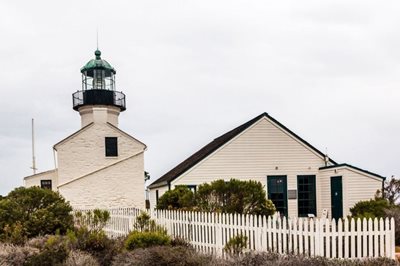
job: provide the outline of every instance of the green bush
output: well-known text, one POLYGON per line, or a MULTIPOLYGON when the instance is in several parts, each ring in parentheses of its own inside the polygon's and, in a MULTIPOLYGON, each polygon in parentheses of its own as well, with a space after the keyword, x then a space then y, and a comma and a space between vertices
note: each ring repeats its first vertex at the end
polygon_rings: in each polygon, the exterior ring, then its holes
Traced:
POLYGON ((170 190, 164 193, 159 199, 156 208, 159 209, 186 209, 188 210, 192 208, 195 204, 195 200, 194 193, 186 186, 177 186, 172 190, 170 190))
POLYGON ((141 211, 140 215, 137 216, 134 225, 133 224, 134 231, 145 232, 160 232, 164 234, 168 234, 165 228, 159 225, 157 225, 155 221, 151 219, 150 215, 146 212, 145 211, 141 211))
POLYGON ((268 216, 274 214, 276 210, 274 204, 266 198, 266 193, 261 183, 253 180, 245 181, 241 181, 236 179, 232 179, 228 182, 222 180, 218 180, 200 185, 196 195, 196 203, 198 208, 202 211, 248 214, 266 215, 268 216))
POLYGON ((72 208, 64 199, 60 194, 47 189, 42 189, 38 187, 32 187, 28 188, 20 187, 10 192, 6 198, 0 200, 0 239, 5 240, 10 234, 20 234, 21 237, 26 237, 31 238, 39 235, 54 234, 58 232, 62 234, 73 227, 73 218, 71 214, 72 208))
POLYGON ((24 265, 29 266, 37 266, 35 265, 48 266, 58 265, 63 264, 67 257, 68 257, 69 251, 66 240, 63 236, 56 235, 48 238, 48 239, 43 249, 40 250, 40 253, 34 255, 28 258, 24 264, 24 265))
POLYGON ((176 186, 173 190, 169 190, 160 197, 157 206, 158 209, 168 209, 195 210, 209 212, 216 212, 233 213, 248 214, 265 215, 269 216, 274 214, 276 210, 272 201, 267 199, 265 191, 261 183, 253 180, 245 181, 241 181, 234 178, 229 181, 219 180, 214 181, 209 184, 205 183, 199 186, 198 190, 195 194, 186 186, 176 186))
POLYGON ((134 231, 130 233, 125 241, 125 247, 127 250, 131 250, 139 248, 145 248, 153 246, 157 246, 170 245, 171 239, 169 236, 161 232, 144 232, 134 231))
POLYGON ((385 213, 387 217, 394 218, 395 224, 395 243, 396 245, 400 245, 400 206, 394 206, 389 209, 385 210, 385 213))
POLYGON ((242 254, 247 247, 248 237, 243 235, 237 235, 237 236, 230 238, 230 239, 225 246, 224 249, 228 254, 233 255, 238 255, 242 254))
POLYGON ((390 208, 391 206, 387 200, 380 198, 376 198, 378 199, 373 199, 366 201, 360 201, 357 203, 351 208, 350 207, 351 216, 355 218, 376 218, 385 217, 386 215, 386 210, 390 208))
POLYGON ((86 252, 95 257, 100 265, 109 265, 116 254, 120 253, 123 248, 123 242, 119 239, 110 239, 103 230, 110 218, 109 211, 97 209, 93 211, 75 212, 75 218, 76 226, 74 230, 69 230, 67 233, 68 243, 71 249, 86 252))
POLYGON ((96 210, 82 211, 78 211, 74 213, 74 216, 75 226, 80 227, 85 227, 92 232, 95 232, 93 231, 99 232, 103 230, 107 223, 110 219, 110 214, 108 210, 94 209, 96 210))

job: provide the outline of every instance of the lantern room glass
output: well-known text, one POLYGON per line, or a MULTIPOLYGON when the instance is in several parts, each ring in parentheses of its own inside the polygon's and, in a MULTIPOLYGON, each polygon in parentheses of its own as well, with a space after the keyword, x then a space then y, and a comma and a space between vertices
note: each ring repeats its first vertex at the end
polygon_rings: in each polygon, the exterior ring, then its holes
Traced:
POLYGON ((108 90, 115 91, 115 76, 110 70, 100 69, 92 69, 90 70, 84 71, 82 74, 82 89, 83 91, 88 90, 108 90))

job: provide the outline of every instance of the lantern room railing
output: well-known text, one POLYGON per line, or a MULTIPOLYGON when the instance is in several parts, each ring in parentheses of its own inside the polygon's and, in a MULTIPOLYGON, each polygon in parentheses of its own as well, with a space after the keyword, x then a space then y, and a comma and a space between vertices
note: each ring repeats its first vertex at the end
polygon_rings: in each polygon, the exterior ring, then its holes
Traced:
POLYGON ((78 91, 72 94, 73 102, 73 110, 77 110, 81 107, 87 105, 109 105, 119 107, 122 111, 126 110, 125 94, 121 92, 109 90, 103 90, 94 89, 90 90, 78 91))

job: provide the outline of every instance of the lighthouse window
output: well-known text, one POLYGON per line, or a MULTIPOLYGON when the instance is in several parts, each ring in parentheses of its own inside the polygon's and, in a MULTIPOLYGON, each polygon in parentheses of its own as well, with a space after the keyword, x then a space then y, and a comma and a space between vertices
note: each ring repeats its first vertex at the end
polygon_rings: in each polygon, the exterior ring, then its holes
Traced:
POLYGON ((118 156, 118 152, 117 137, 106 137, 105 140, 105 155, 108 157, 114 157, 118 156))
POLYGON ((50 189, 51 191, 52 187, 52 180, 42 180, 40 181, 41 185, 41 188, 46 189, 50 189))

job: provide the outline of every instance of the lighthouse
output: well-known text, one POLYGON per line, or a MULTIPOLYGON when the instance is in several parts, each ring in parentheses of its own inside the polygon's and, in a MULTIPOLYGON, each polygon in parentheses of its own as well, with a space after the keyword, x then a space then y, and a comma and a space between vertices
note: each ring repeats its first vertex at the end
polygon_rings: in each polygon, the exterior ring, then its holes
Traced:
POLYGON ((118 117, 121 112, 126 110, 126 99, 125 94, 116 90, 115 76, 116 72, 114 68, 105 60, 101 58, 101 51, 97 50, 95 52, 95 58, 90 60, 88 63, 81 68, 82 80, 82 90, 76 92, 72 94, 73 102, 73 109, 79 112, 81 116, 81 126, 83 127, 93 122, 107 122, 113 124, 114 126, 118 126, 118 117))
POLYGON ((47 188, 59 191, 75 208, 108 208, 131 207, 143 208, 145 204, 144 184, 145 180, 144 161, 144 153, 146 149, 146 145, 131 135, 119 128, 118 120, 120 113, 126 110, 126 99, 125 94, 117 90, 115 77, 116 71, 106 60, 102 59, 102 53, 97 49, 94 53, 94 57, 90 60, 80 69, 82 84, 81 89, 72 93, 72 109, 80 113, 81 121, 81 128, 60 141, 53 146, 56 164, 54 169, 23 178, 26 186, 46 184, 47 188))

